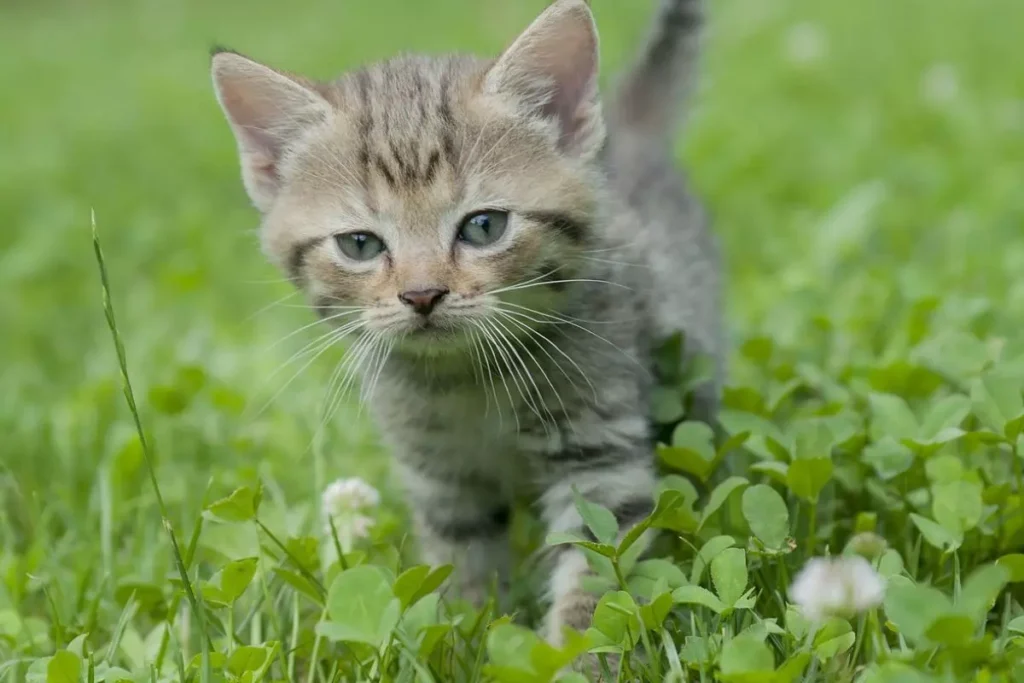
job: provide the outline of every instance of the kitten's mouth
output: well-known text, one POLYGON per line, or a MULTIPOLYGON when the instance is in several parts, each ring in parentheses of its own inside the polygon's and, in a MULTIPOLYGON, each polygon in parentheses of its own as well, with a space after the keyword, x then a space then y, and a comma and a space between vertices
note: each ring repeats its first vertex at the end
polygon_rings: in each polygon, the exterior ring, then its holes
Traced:
POLYGON ((399 347, 418 355, 423 354, 433 355, 447 353, 462 347, 465 336, 465 331, 462 326, 445 321, 429 318, 425 318, 407 326, 401 335, 399 347))

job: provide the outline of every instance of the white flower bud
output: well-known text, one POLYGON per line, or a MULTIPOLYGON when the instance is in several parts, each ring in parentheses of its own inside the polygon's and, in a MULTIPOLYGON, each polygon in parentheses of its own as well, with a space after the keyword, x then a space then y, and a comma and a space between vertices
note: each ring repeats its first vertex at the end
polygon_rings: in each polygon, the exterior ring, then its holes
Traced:
POLYGON ((807 618, 815 622, 820 622, 831 616, 847 618, 880 605, 884 597, 885 584, 883 579, 866 559, 857 555, 840 557, 811 559, 796 577, 790 591, 791 600, 799 606, 807 618))

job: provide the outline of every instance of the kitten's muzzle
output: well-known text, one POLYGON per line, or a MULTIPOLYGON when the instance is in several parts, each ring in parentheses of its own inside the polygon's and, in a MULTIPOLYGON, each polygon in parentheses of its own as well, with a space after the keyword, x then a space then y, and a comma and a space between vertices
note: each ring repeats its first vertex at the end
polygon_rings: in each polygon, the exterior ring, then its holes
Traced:
POLYGON ((425 290, 407 291, 399 294, 398 297, 403 303, 409 306, 417 313, 425 316, 430 314, 434 309, 449 292, 449 288, 433 288, 425 290))

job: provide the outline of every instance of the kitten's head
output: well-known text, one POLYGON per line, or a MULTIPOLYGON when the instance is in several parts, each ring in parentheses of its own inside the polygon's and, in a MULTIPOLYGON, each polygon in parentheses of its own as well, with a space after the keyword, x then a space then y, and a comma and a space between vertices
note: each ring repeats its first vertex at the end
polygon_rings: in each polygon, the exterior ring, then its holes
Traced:
POLYGON ((402 57, 354 72, 326 85, 274 70, 230 51, 214 54, 212 69, 216 92, 239 144, 244 185, 263 218, 262 237, 265 251, 309 296, 323 317, 358 330, 401 340, 401 347, 414 351, 451 349, 482 326, 501 324, 511 334, 540 319, 524 308, 550 310, 563 294, 557 281, 572 279, 576 258, 590 241, 599 179, 595 163, 605 138, 597 90, 598 50, 594 21, 585 0, 556 0, 498 59, 402 57))

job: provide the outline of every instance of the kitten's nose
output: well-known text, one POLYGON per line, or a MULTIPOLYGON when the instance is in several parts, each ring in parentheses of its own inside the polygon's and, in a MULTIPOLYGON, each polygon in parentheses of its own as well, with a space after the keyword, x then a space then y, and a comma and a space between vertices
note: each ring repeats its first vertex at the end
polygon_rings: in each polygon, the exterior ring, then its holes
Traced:
POLYGON ((424 315, 430 314, 437 304, 448 294, 450 290, 446 288, 434 288, 430 289, 415 291, 407 291, 398 295, 400 300, 418 313, 424 315))

